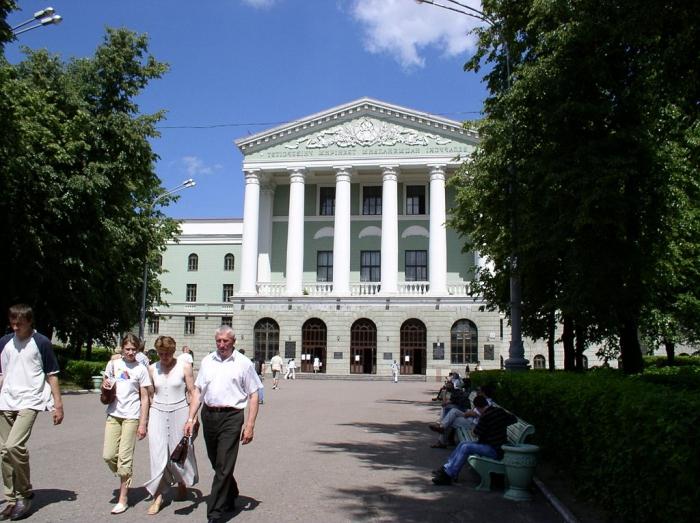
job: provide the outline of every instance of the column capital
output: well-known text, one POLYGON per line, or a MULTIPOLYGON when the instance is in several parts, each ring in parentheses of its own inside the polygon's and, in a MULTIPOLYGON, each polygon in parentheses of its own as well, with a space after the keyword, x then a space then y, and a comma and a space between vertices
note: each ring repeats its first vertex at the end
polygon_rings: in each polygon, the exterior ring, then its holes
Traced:
POLYGON ((297 167, 293 168, 288 168, 287 170, 289 174, 290 179, 290 183, 304 183, 306 174, 306 169, 303 167, 297 167))
POLYGON ((338 166, 334 168, 336 175, 336 182, 350 182, 353 174, 353 168, 350 166, 338 166))
POLYGON ((445 180, 446 176, 445 170, 446 166, 445 164, 431 164, 427 166, 430 168, 429 175, 430 173, 430 180, 445 180))
POLYGON ((260 179, 261 169, 251 169, 249 170, 244 170, 245 182, 247 184, 260 184, 260 179))
POLYGON ((398 175, 399 165, 382 165, 381 168, 382 169, 383 181, 397 181, 398 175))

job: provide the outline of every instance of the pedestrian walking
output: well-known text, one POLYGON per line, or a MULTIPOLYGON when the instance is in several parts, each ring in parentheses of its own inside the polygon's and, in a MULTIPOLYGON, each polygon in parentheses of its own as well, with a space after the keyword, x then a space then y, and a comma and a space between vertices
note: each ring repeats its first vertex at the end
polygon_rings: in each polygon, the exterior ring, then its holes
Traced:
POLYGON ((295 380, 295 373, 296 365, 295 360, 296 359, 292 358, 288 360, 287 366, 287 370, 285 375, 285 379, 290 379, 295 380))
POLYGON ((137 437, 140 440, 146 437, 148 428, 149 398, 151 383, 147 367, 137 361, 136 356, 142 342, 135 334, 129 333, 123 337, 121 344, 121 357, 107 363, 103 385, 116 387, 115 399, 107 406, 103 453, 103 457, 110 471, 120 478, 118 501, 111 510, 111 514, 120 514, 128 510, 128 490, 132 483, 134 450, 137 437))
POLYGON ((281 374, 284 362, 279 353, 278 353, 270 359, 270 366, 272 371, 273 377, 273 390, 279 389, 279 378, 281 374))
POLYGON ((245 445, 253 441, 255 423, 258 411, 258 391, 262 385, 252 362, 238 351, 234 350, 236 339, 233 329, 229 326, 223 325, 215 331, 215 339, 217 350, 202 360, 190 406, 189 417, 185 426, 185 436, 191 435, 199 406, 202 405, 202 429, 209 459, 214 470, 211 493, 207 500, 207 517, 209 523, 216 523, 220 521, 224 513, 234 510, 239 491, 234 474, 240 442, 245 445), (247 417, 244 421, 244 410, 248 406, 247 417))
POLYGON ((320 369, 321 364, 319 358, 317 357, 315 357, 313 361, 313 371, 314 373, 318 373, 320 369))
POLYGON ((393 382, 396 383, 398 382, 399 370, 399 366, 396 360, 393 360, 393 362, 391 365, 391 370, 392 374, 393 382))
POLYGON ((0 340, 0 454, 6 505, 0 513, 0 519, 16 520, 25 518, 30 514, 33 495, 30 477, 29 456, 27 445, 38 411, 52 411, 54 425, 59 425, 64 419, 63 405, 57 375, 59 368, 50 340, 34 330, 32 307, 24 304, 17 304, 10 307, 8 316, 13 333, 3 336, 0 340))
POLYGON ((158 336, 154 345, 158 355, 159 361, 149 366, 149 373, 153 386, 153 395, 151 399, 148 426, 149 447, 151 470, 151 479, 144 485, 153 498, 153 502, 149 507, 147 513, 153 516, 160 511, 164 499, 163 494, 174 483, 179 484, 175 501, 184 501, 187 497, 187 487, 195 485, 199 481, 194 446, 189 445, 185 459, 181 464, 171 460, 170 456, 182 440, 189 413, 187 394, 192 397, 194 390, 194 382, 192 366, 183 359, 174 357, 176 346, 175 340, 169 336, 158 336))

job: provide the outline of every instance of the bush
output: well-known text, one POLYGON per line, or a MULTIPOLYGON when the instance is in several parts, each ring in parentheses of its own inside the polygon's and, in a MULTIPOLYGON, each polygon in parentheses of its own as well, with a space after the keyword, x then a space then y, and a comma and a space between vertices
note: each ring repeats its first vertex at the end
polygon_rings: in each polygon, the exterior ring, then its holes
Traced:
POLYGON ((567 372, 531 372, 515 373, 496 371, 472 374, 472 379, 480 383, 491 382, 496 386, 495 400, 536 427, 533 442, 541 446, 541 455, 571 479, 578 493, 606 509, 615 520, 641 522, 676 521, 694 521, 696 507, 700 506, 700 488, 697 481, 697 468, 700 461, 697 428, 700 423, 700 398, 694 385, 695 373, 687 367, 681 370, 692 376, 679 378, 686 384, 672 383, 675 377, 661 373, 630 377, 611 369, 601 369, 580 374, 567 372))
POLYGON ((98 362, 79 360, 69 360, 65 368, 67 378, 86 389, 93 389, 91 376, 99 375, 104 371, 106 364, 103 362, 98 362))

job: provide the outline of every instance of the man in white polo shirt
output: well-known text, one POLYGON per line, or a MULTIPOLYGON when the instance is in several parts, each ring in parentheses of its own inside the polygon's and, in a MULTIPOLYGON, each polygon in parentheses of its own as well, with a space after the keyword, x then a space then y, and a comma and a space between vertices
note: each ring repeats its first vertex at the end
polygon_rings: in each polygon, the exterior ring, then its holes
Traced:
POLYGON ((30 480, 29 455, 27 445, 38 411, 53 411, 53 422, 55 426, 63 422, 64 412, 57 374, 59 370, 50 340, 33 329, 33 311, 28 305, 18 304, 9 308, 9 321, 13 332, 0 339, 0 446, 0 452, 5 495, 8 504, 0 514, 0 519, 18 520, 28 516, 31 510, 32 487, 30 480))
POLYGON ((239 494, 234 472, 240 442, 245 445, 253 441, 254 427, 258 411, 258 390, 263 386, 251 361, 234 348, 236 338, 231 326, 223 325, 216 330, 215 337, 217 350, 204 358, 201 363, 190 405, 189 416, 184 431, 188 437, 192 432, 193 426, 201 401, 202 407, 202 428, 208 456, 215 473, 211 493, 207 501, 207 516, 209 523, 219 522, 225 512, 233 511, 236 498, 239 494), (243 412, 248 407, 247 418, 244 425, 243 412))

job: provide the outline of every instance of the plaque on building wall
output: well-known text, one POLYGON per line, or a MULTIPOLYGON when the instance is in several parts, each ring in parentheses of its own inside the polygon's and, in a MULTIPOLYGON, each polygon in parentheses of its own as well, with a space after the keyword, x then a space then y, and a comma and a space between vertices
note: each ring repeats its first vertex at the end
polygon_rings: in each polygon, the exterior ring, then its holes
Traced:
POLYGON ((334 359, 343 359, 343 352, 334 352, 334 359))
POLYGON ((296 348, 296 342, 294 341, 285 341, 285 359, 288 359, 295 358, 296 348))
POLYGON ((388 352, 384 352, 386 353, 383 353, 383 359, 386 360, 392 360, 393 358, 393 353, 388 352))
POLYGON ((445 358, 445 352, 444 343, 440 342, 438 343, 433 343, 433 360, 444 360, 445 358))
POLYGON ((485 344, 484 347, 484 360, 494 360, 495 358, 495 346, 492 344, 485 344))

